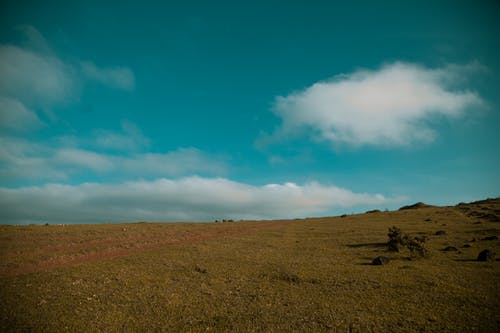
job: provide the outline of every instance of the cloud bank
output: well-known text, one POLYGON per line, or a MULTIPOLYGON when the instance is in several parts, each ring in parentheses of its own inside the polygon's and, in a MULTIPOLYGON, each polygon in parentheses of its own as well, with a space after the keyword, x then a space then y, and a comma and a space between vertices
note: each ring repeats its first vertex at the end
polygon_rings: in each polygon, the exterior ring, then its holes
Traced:
POLYGON ((452 89, 458 82, 472 72, 481 70, 481 66, 477 64, 463 66, 451 65, 443 68, 431 69, 408 63, 397 62, 383 66, 378 70, 359 70, 347 75, 339 75, 328 81, 319 82, 301 91, 276 98, 273 110, 282 120, 282 124, 272 136, 260 140, 266 142, 279 141, 302 132, 307 131, 317 138, 336 145, 363 146, 402 146, 417 142, 433 142, 437 131, 431 127, 429 120, 436 116, 449 117, 457 117, 473 107, 480 106, 483 102, 476 92, 452 89))
POLYGON ((78 185, 49 184, 39 187, 27 187, 14 189, 0 188, 0 218, 3 223, 14 224, 39 223, 89 223, 127 221, 208 221, 221 218, 248 219, 303 217, 313 214, 319 214, 338 207, 349 207, 363 205, 381 205, 396 201, 377 194, 353 193, 352 191, 334 186, 325 186, 314 182, 302 185, 291 183, 254 186, 221 178, 189 177, 175 180, 161 178, 151 181, 139 181, 111 184, 86 183, 78 185))
POLYGON ((97 177, 104 176, 120 179, 125 178, 129 179, 180 176, 184 176, 192 174, 207 175, 225 175, 228 169, 225 158, 207 153, 193 147, 181 148, 163 153, 137 152, 124 154, 104 153, 72 145, 51 145, 33 142, 23 139, 0 137, 0 181, 4 183, 19 181, 65 181, 77 176, 82 175, 97 177))

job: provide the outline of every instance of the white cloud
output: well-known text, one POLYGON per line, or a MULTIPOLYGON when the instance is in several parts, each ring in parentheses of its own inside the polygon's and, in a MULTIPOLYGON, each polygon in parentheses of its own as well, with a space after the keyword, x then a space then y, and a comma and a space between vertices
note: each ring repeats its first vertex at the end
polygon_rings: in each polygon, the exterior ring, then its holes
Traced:
POLYGON ((31 50, 9 45, 0 45, 0 95, 20 100, 25 104, 33 106, 48 107, 66 101, 73 93, 76 85, 74 73, 71 66, 64 63, 58 58, 51 55, 43 54, 31 50))
POLYGON ((63 168, 67 165, 70 166, 76 166, 83 169, 98 171, 109 171, 117 166, 113 165, 112 159, 108 156, 91 151, 86 150, 82 149, 68 148, 64 148, 62 149, 56 150, 54 156, 52 156, 49 163, 52 163, 63 168))
POLYGON ((47 145, 32 142, 27 140, 10 137, 0 137, 0 181, 4 183, 14 181, 50 180, 57 181, 66 180, 72 171, 67 168, 62 168, 53 162, 53 156, 56 154, 55 149, 47 145))
POLYGON ((133 72, 128 68, 124 67, 102 68, 97 67, 94 63, 86 61, 81 63, 81 68, 84 75, 88 78, 99 82, 106 85, 117 88, 128 90, 132 90, 135 85, 135 80, 133 72))
MULTIPOLYGON (((128 90, 133 90, 135 83, 133 71, 126 67, 102 68, 89 61, 66 61, 53 52, 40 32, 31 26, 22 26, 17 29, 22 31, 27 39, 23 46, 0 44, 0 98, 4 98, 1 111, 3 120, 7 118, 12 123, 13 119, 30 119, 22 129, 34 129, 35 112, 43 111, 47 116, 54 117, 54 107, 78 100, 81 87, 90 80, 94 80, 111 87, 128 90), (6 109, 7 100, 10 108, 6 109)), ((21 129, 18 122, 15 129, 21 129)))
POLYGON ((149 145, 149 140, 136 125, 131 122, 126 120, 122 120, 121 125, 122 130, 121 132, 99 129, 94 131, 95 143, 100 148, 117 150, 134 151, 141 149, 149 145))
POLYGON ((20 131, 35 129, 43 126, 43 123, 36 114, 26 108, 22 103, 17 100, 0 96, 0 128, 9 129, 20 131))
POLYGON ((453 65, 437 69, 430 69, 413 64, 399 62, 384 66, 377 71, 359 70, 351 74, 335 76, 332 80, 316 83, 303 90, 284 97, 277 97, 274 106, 275 113, 282 118, 282 126, 270 137, 261 136, 260 143, 278 141, 306 130, 312 131, 319 139, 328 141, 335 145, 344 144, 355 146, 370 145, 395 146, 404 145, 416 142, 431 142, 437 134, 428 122, 433 116, 458 117, 471 107, 478 106, 483 103, 481 99, 475 92, 450 89, 456 84, 458 76, 483 69, 478 64, 463 66, 453 65))
POLYGON ((49 54, 53 54, 48 42, 42 34, 36 29, 30 25, 20 25, 14 28, 21 32, 25 38, 22 44, 25 48, 35 50, 40 53, 49 54))
POLYGON ((223 157, 209 154, 195 148, 177 148, 179 149, 166 153, 151 153, 135 154, 129 157, 121 158, 116 159, 118 165, 131 174, 141 174, 145 176, 150 176, 154 175, 159 176, 172 175, 176 176, 199 173, 215 175, 221 175, 227 173, 227 166, 223 157))
POLYGON ((114 184, 85 183, 80 185, 72 185, 48 184, 41 187, 29 187, 13 189, 0 188, 0 218, 6 223, 70 223, 120 221, 203 221, 221 218, 248 219, 302 217, 312 214, 319 214, 338 207, 349 207, 361 205, 381 205, 396 201, 377 194, 353 193, 352 191, 334 186, 326 186, 315 183, 300 185, 291 183, 254 186, 221 178, 190 177, 177 180, 159 179, 152 181, 139 181, 114 184))
POLYGON ((228 169, 225 158, 207 153, 194 148, 180 148, 176 150, 164 153, 134 153, 126 155, 108 154, 98 152, 73 146, 53 146, 10 137, 0 137, 0 181, 5 182, 33 180, 40 181, 57 181, 66 180, 73 176, 82 174, 99 176, 106 175, 116 178, 125 178, 130 179, 158 177, 185 176, 190 174, 213 175, 225 175, 228 169))

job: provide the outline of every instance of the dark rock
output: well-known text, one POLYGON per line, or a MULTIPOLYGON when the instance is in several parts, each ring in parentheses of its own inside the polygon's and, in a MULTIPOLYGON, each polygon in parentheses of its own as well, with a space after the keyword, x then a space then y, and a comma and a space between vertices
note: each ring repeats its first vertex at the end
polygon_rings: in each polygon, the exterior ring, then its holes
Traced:
POLYGON ((445 252, 452 251, 458 251, 458 249, 456 247, 452 246, 447 246, 447 247, 442 250, 443 251, 447 251, 445 252))
POLYGON ((446 231, 442 230, 439 230, 435 232, 435 235, 446 235, 446 231))
POLYGON ((430 222, 431 220, 431 218, 427 218, 423 221, 430 222))
POLYGON ((465 244, 461 247, 465 248, 469 248, 472 246, 469 244, 465 244))
POLYGON ((344 214, 339 217, 344 218, 348 216, 347 214, 344 214))
POLYGON ((194 270, 199 273, 203 274, 207 274, 208 272, 206 268, 202 268, 198 266, 196 266, 194 270))
POLYGON ((300 283, 301 281, 300 277, 295 274, 284 272, 280 272, 277 276, 278 279, 289 283, 300 283))
POLYGON ((485 237, 480 240, 486 241, 491 240, 498 240, 498 237, 496 236, 487 236, 489 237, 485 237))
POLYGON ((478 256, 477 259, 479 261, 494 261, 495 259, 495 252, 492 251, 488 249, 484 249, 486 250, 481 251, 478 256))
POLYGON ((383 256, 380 256, 372 260, 372 265, 385 265, 389 263, 390 261, 391 260, 387 257, 383 256))

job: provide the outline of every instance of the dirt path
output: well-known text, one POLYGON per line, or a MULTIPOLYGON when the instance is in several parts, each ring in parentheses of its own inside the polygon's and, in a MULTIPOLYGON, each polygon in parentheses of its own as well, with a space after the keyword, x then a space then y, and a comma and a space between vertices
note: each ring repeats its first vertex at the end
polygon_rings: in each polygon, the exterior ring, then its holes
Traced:
POLYGON ((94 239, 77 243, 66 243, 46 246, 40 249, 30 250, 25 248, 21 257, 29 259, 16 262, 19 257, 19 252, 3 253, 1 257, 3 262, 0 266, 0 277, 7 277, 16 276, 85 263, 112 259, 166 246, 195 243, 208 240, 232 237, 247 233, 252 233, 264 229, 282 227, 294 221, 288 220, 280 221, 258 222, 241 225, 213 226, 180 232, 169 232, 137 237, 107 237, 103 239, 94 239))

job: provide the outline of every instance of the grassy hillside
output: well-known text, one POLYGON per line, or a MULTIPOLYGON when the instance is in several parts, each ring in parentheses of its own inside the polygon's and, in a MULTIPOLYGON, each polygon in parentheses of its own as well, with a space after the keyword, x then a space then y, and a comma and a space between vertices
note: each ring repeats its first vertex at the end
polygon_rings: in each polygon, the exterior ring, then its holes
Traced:
POLYGON ((481 250, 490 249, 500 255, 500 199, 486 201, 449 207, 415 206, 405 210, 313 219, 257 222, 211 223, 144 223, 105 225, 43 226, 0 226, 0 332, 23 331, 71 332, 94 331, 117 332, 151 331, 192 332, 276 332, 291 331, 358 332, 498 332, 500 328, 500 261, 478 262, 476 258, 481 250), (390 252, 387 248, 387 231, 393 225, 413 236, 426 237, 427 258, 410 258, 410 251, 390 252), (371 265, 372 260, 381 254, 391 260, 383 266, 371 265))

